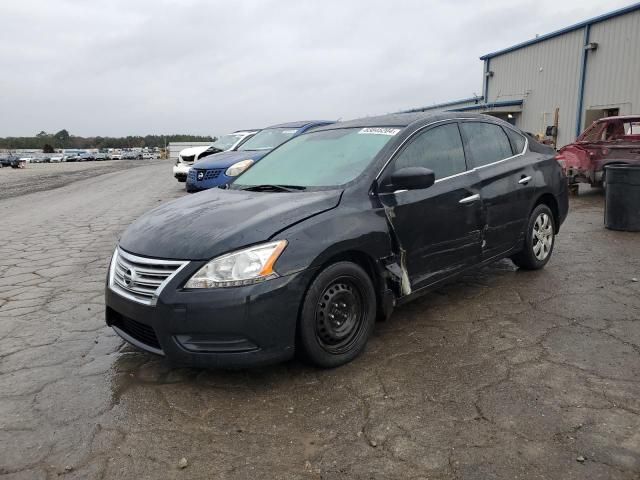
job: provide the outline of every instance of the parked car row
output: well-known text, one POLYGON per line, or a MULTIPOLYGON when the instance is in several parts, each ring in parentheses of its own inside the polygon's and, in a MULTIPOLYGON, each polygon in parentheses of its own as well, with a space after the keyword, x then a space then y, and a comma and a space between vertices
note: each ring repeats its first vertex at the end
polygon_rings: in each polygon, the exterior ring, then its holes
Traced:
POLYGON ((163 204, 139 218, 123 232, 111 260, 106 288, 106 321, 123 339, 144 350, 165 356, 171 363, 204 367, 237 367, 271 363, 287 359, 297 353, 320 367, 336 367, 352 360, 363 351, 378 319, 388 318, 396 305, 405 303, 475 267, 506 257, 525 270, 544 268, 552 254, 556 236, 568 212, 567 182, 552 148, 540 144, 510 124, 493 117, 468 113, 398 114, 340 122, 300 122, 278 125, 261 130, 234 151, 213 154, 194 163, 187 176, 187 189, 221 186, 163 204))
POLYGON ((75 154, 71 154, 65 157, 63 161, 72 162, 76 161, 80 162, 83 161, 100 161, 109 160, 132 159, 150 159, 158 157, 154 154, 146 152, 126 151, 125 152, 119 153, 97 152, 99 153, 84 152, 75 154))
POLYGON ((303 121, 274 125, 263 129, 257 132, 248 139, 237 146, 235 150, 211 155, 194 163, 189 171, 186 182, 186 189, 189 193, 226 185, 265 156, 269 152, 287 141, 312 129, 333 123, 332 121, 315 121, 303 121))
POLYGON ((174 177, 180 182, 186 182, 186 191, 194 192, 227 184, 264 156, 270 151, 288 140, 313 128, 334 123, 330 121, 300 121, 275 125, 259 130, 240 130, 224 136, 208 147, 193 147, 185 149, 180 152, 173 170, 174 177))
POLYGON ((212 145, 186 148, 180 151, 176 163, 173 168, 174 177, 180 182, 186 182, 189 170, 194 163, 203 158, 212 155, 228 151, 234 151, 250 138, 257 133, 258 130, 241 130, 223 136, 215 141, 212 145))
POLYGON ((23 156, 19 157, 14 155, 8 155, 0 157, 0 166, 10 166, 12 162, 20 161, 26 164, 31 163, 49 163, 72 162, 95 161, 130 159, 150 159, 157 158, 157 154, 146 152, 130 151, 126 151, 121 153, 97 152, 99 153, 85 152, 75 152, 59 153, 36 155, 23 156))

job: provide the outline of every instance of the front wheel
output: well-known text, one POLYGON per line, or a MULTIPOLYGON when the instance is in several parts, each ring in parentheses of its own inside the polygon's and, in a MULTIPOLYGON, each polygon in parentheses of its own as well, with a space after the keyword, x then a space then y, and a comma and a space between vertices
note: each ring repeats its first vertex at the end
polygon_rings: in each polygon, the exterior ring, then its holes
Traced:
POLYGON ((376 295, 371 279, 361 267, 351 262, 344 261, 333 264, 322 271, 313 281, 305 297, 298 328, 298 342, 304 356, 312 363, 319 367, 332 368, 345 364, 357 357, 364 349, 373 330, 376 316, 376 295))
POLYGON ((555 240, 555 222, 553 213, 547 205, 541 204, 536 207, 531 214, 528 220, 524 246, 523 250, 511 258, 518 267, 529 270, 534 270, 543 268, 549 260, 553 251, 555 240))

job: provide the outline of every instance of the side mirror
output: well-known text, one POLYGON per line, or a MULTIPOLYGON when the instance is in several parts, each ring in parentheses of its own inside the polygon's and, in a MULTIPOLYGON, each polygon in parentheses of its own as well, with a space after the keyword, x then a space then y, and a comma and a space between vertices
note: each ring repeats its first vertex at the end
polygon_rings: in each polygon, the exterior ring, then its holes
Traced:
POLYGON ((385 185, 387 191, 408 190, 413 190, 429 188, 435 183, 435 175, 432 170, 422 167, 405 167, 396 171, 391 175, 389 184, 385 185))

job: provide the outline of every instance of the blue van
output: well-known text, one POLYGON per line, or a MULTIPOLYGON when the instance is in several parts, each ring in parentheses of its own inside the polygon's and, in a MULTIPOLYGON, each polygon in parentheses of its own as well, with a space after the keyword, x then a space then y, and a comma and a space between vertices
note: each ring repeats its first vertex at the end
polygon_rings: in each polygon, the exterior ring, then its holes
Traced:
POLYGON ((209 156, 193 164, 187 176, 186 189, 189 193, 221 186, 230 182, 252 165, 272 150, 288 140, 313 128, 330 124, 334 121, 317 121, 303 121, 280 124, 268 127, 260 131, 234 151, 223 152, 209 156))

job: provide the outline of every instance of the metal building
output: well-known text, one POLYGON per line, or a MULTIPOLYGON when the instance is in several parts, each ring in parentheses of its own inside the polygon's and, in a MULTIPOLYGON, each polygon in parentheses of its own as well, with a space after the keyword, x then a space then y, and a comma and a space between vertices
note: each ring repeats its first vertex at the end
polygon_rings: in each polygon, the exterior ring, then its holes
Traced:
POLYGON ((471 111, 487 113, 506 119, 525 131, 542 135, 553 125, 555 112, 558 108, 557 146, 561 146, 572 142, 581 131, 594 120, 611 115, 640 114, 640 2, 626 7, 481 57, 484 62, 483 95, 478 103, 470 104, 468 99, 413 110, 436 111, 442 110, 471 111))

